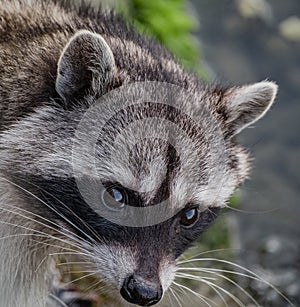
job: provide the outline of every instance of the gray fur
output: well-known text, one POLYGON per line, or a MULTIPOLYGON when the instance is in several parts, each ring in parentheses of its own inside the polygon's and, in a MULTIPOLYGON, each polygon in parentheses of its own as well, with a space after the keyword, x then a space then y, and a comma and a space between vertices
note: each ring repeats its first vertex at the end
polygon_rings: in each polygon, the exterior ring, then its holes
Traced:
MULTIPOLYGON (((229 197, 248 175, 249 166, 247 153, 235 143, 234 136, 263 116, 271 106, 276 96, 277 87, 274 83, 266 81, 241 87, 223 88, 206 85, 194 75, 184 71, 168 52, 158 44, 137 34, 117 17, 88 9, 63 8, 51 1, 27 0, 3 0, 0 9, 0 187, 0 305, 11 307, 19 306, 30 307, 45 306, 48 293, 49 271, 53 258, 50 254, 71 250, 87 261, 112 288, 120 289, 126 276, 133 273, 146 283, 160 283, 164 291, 171 285, 176 267, 176 259, 191 243, 184 240, 192 231, 180 237, 183 230, 169 221, 157 226, 143 229, 117 228, 101 218, 80 200, 79 195, 75 194, 72 162, 82 166, 83 175, 89 175, 90 155, 85 156, 85 161, 72 161, 72 152, 76 128, 85 112, 102 95, 122 86, 141 81, 154 81, 170 83, 182 87, 196 99, 184 101, 178 106, 185 114, 198 118, 203 128, 209 119, 201 111, 204 107, 218 124, 218 128, 222 132, 225 149, 221 159, 214 158, 209 168, 206 163, 211 156, 215 135, 214 129, 204 130, 207 142, 202 141, 201 131, 193 132, 197 124, 186 123, 184 119, 175 116, 175 123, 185 128, 196 141, 194 150, 178 133, 175 142, 182 154, 180 163, 176 164, 168 144, 154 139, 135 144, 137 137, 142 140, 147 128, 162 133, 163 129, 158 122, 153 121, 130 129, 121 134, 114 145, 116 159, 108 159, 105 146, 110 146, 109 140, 127 120, 120 120, 117 127, 108 127, 107 134, 102 136, 103 144, 97 148, 99 173, 103 180, 117 182, 131 190, 142 191, 135 199, 140 206, 148 206, 167 193, 171 203, 182 211, 189 203, 201 204, 204 211, 198 232, 205 230, 212 219, 209 215, 210 209, 224 207, 229 197), (220 176, 224 176, 224 181, 220 189, 215 183, 220 176), (165 189, 158 193, 159 186, 165 177, 165 189), (131 156, 130 166, 122 156, 131 156), (204 184, 208 190, 201 189, 204 184)), ((129 119, 145 115, 145 111, 126 111, 124 117, 129 119)), ((91 123, 86 134, 92 135, 96 123, 91 123)), ((160 119, 167 117, 162 108, 158 113, 160 119)), ((144 93, 135 93, 137 97, 144 93)))

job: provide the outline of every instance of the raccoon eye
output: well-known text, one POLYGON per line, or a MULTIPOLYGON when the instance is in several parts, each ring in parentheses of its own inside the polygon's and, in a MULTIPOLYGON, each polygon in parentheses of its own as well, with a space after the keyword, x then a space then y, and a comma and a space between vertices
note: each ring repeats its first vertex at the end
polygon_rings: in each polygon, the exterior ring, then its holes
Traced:
POLYGON ((109 192, 114 199, 116 201, 122 203, 124 199, 123 194, 117 189, 116 188, 112 188, 109 192))
POLYGON ((116 209, 116 204, 118 207, 117 209, 120 209, 124 207, 125 205, 126 200, 126 196, 125 191, 124 192, 121 188, 114 186, 112 186, 105 189, 102 194, 102 199, 105 205, 109 206, 112 210, 116 209))
POLYGON ((180 223, 184 226, 186 227, 190 227, 192 226, 198 221, 199 217, 199 212, 197 208, 190 208, 183 211, 183 212, 180 219, 180 223))

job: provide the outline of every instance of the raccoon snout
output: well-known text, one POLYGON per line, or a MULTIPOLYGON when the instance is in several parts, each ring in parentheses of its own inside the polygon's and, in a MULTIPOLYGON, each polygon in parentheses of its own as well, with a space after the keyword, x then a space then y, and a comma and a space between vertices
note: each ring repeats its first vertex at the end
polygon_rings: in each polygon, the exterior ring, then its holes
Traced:
POLYGON ((125 279, 122 287, 120 291, 123 298, 129 302, 141 306, 151 306, 159 302, 162 297, 163 292, 161 284, 146 283, 145 281, 138 280, 133 274, 125 279))

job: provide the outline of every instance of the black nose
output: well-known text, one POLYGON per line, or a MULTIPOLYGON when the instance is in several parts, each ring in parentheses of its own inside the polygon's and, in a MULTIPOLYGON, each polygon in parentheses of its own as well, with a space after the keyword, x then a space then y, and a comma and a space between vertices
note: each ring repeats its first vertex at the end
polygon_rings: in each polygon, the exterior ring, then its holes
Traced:
POLYGON ((162 296, 162 289, 161 285, 151 284, 153 283, 148 283, 144 281, 140 281, 132 275, 126 278, 120 291, 121 294, 124 299, 131 303, 142 306, 150 306, 155 304, 159 302, 162 296))

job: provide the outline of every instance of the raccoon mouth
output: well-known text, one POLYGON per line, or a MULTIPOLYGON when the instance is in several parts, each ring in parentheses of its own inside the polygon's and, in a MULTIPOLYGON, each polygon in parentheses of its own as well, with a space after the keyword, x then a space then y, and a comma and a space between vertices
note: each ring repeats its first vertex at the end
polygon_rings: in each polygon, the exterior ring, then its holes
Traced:
POLYGON ((151 306, 157 304, 161 300, 163 293, 162 286, 150 283, 142 282, 137 278, 132 275, 125 279, 122 287, 120 293, 123 298, 130 303, 141 306, 151 306))

